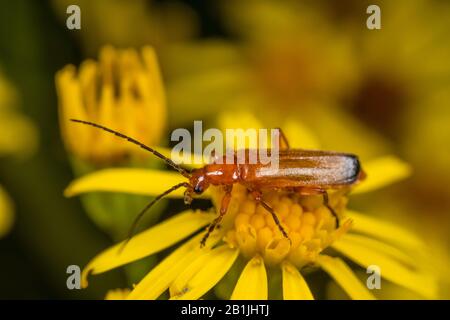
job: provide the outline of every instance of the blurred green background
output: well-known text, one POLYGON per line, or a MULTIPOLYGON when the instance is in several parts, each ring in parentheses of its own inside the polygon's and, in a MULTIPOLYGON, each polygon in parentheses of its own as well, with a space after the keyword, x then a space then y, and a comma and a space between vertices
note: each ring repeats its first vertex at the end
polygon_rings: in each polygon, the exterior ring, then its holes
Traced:
MULTIPOLYGON (((123 271, 114 271, 101 276, 85 290, 68 290, 66 286, 66 267, 72 264, 83 266, 98 252, 112 243, 111 237, 89 220, 78 199, 63 198, 63 190, 74 177, 61 139, 58 122, 58 107, 54 81, 54 74, 67 64, 78 65, 87 58, 96 58, 101 47, 108 44, 118 47, 154 46, 160 62, 168 100, 168 123, 162 144, 167 146, 171 130, 180 126, 190 128, 194 119, 203 119, 213 125, 219 111, 244 109, 254 112, 273 127, 290 116, 305 122, 318 136, 324 148, 356 152, 365 160, 387 153, 395 153, 413 165, 414 177, 396 186, 354 199, 357 206, 368 212, 398 221, 424 236, 445 258, 449 247, 450 203, 450 105, 450 7, 446 1, 301 1, 182 1, 65 1, 1 0, 0 7, 0 105, 5 104, 4 111, 0 108, 0 133, 8 140, 24 146, 21 151, 0 149, 0 183, 11 199, 15 220, 12 230, 0 240, 0 298, 102 298, 108 288, 124 287, 127 281, 123 271), (67 30, 66 25, 66 7, 77 3, 81 9, 81 30, 67 30), (366 9, 369 4, 378 4, 381 9, 382 30, 368 30, 366 9), (6 123, 13 123, 12 113, 26 119, 25 133, 16 126, 10 130, 6 123)), ((166 208, 166 213, 182 205, 175 203, 166 208)))

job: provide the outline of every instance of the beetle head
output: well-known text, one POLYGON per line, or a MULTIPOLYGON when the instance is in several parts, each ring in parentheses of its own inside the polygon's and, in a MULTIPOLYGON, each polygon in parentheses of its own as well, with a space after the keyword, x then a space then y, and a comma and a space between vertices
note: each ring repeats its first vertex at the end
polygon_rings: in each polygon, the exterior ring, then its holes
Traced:
POLYGON ((204 170, 202 169, 198 169, 193 172, 190 178, 190 184, 192 188, 189 192, 199 195, 203 193, 209 187, 209 183, 206 175, 204 170))

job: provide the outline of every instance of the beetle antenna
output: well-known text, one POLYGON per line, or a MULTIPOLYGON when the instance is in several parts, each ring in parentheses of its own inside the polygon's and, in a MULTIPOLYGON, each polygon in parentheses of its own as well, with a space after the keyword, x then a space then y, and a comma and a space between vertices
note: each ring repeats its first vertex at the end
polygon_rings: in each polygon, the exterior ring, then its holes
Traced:
POLYGON ((92 126, 103 130, 113 134, 134 144, 150 152, 167 163, 171 167, 188 179, 191 175, 189 171, 181 167, 175 163, 173 161, 154 149, 126 135, 111 129, 95 123, 87 121, 75 119, 69 119, 74 122, 92 126))
POLYGON ((178 189, 183 186, 187 188, 191 186, 186 182, 184 182, 173 186, 161 194, 157 196, 148 204, 146 206, 135 218, 130 228, 127 236, 125 240, 118 253, 120 254, 131 239, 133 236, 136 228, 139 222, 146 212, 155 204, 165 196, 178 189))

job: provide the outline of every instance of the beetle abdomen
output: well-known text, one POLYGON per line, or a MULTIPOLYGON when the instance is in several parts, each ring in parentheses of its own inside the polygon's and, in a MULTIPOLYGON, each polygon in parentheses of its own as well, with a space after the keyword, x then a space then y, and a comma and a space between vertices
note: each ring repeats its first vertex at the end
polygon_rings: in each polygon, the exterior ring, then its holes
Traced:
POLYGON ((288 151, 280 151, 279 163, 278 167, 269 164, 243 165, 240 166, 241 176, 241 180, 248 185, 272 187, 338 187, 353 184, 358 178, 361 168, 357 156, 349 154, 319 151, 299 150, 290 150, 288 151))

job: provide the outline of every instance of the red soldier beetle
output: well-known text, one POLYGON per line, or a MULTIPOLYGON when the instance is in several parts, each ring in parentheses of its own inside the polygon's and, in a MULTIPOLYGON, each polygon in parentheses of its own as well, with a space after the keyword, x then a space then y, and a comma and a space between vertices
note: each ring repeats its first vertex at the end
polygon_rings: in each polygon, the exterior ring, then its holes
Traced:
MULTIPOLYGON (((303 195, 322 195, 324 204, 336 219, 336 228, 339 227, 339 219, 336 213, 329 203, 328 190, 346 188, 364 179, 365 175, 361 168, 358 157, 354 154, 324 151, 297 149, 290 149, 288 140, 279 128, 280 140, 284 146, 279 152, 279 166, 275 169, 268 164, 255 163, 257 164, 226 163, 225 158, 221 162, 208 164, 201 168, 190 171, 180 166, 157 151, 126 135, 98 124, 81 120, 71 119, 71 121, 91 126, 109 132, 138 146, 150 152, 188 179, 188 181, 173 186, 153 199, 136 217, 130 229, 128 236, 123 245, 122 249, 131 238, 140 219, 155 203, 165 196, 182 187, 186 188, 184 195, 184 203, 191 204, 194 195, 200 195, 211 186, 223 186, 225 193, 222 199, 219 214, 210 224, 201 242, 201 246, 205 245, 207 239, 221 221, 227 210, 230 202, 233 185, 238 183, 246 187, 253 196, 256 202, 266 209, 271 215, 283 236, 290 241, 288 234, 281 224, 275 211, 268 203, 264 201, 262 191, 275 189, 297 192, 303 195)), ((250 150, 246 148, 245 152, 247 159, 250 150)))

